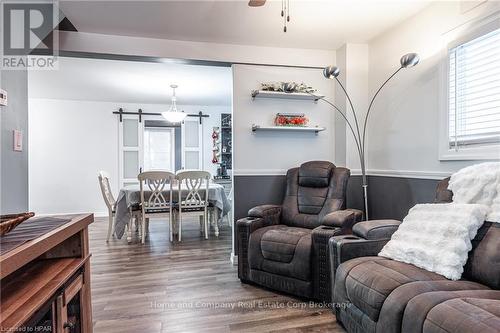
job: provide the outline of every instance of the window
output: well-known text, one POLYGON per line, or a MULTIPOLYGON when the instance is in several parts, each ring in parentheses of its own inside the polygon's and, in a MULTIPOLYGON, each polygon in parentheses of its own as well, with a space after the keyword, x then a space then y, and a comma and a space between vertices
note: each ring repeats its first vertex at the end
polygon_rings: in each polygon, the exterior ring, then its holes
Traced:
POLYGON ((173 128, 152 127, 145 127, 144 132, 144 171, 159 170, 175 172, 175 142, 174 144, 175 137, 173 128))
POLYGON ((488 151, 497 150, 500 143, 500 29, 497 28, 481 35, 477 35, 449 49, 448 58, 448 126, 447 151, 454 152, 477 150, 488 151))

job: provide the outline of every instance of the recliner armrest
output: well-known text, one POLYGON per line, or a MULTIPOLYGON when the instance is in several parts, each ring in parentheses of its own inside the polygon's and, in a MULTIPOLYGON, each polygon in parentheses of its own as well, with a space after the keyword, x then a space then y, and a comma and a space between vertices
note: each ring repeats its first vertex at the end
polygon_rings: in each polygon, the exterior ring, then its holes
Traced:
POLYGON ((252 218, 260 218, 264 219, 267 224, 271 225, 275 224, 279 224, 280 222, 282 207, 281 205, 261 205, 253 208, 248 211, 248 216, 252 218))
POLYGON ((269 205, 262 205, 251 208, 248 212, 248 216, 251 217, 264 218, 273 215, 280 215, 281 213, 281 209, 282 209, 281 205, 273 205, 267 204, 269 205))
POLYGON ((260 228, 265 227, 271 225, 270 221, 263 218, 253 217, 245 217, 247 218, 243 218, 236 221, 236 226, 237 230, 244 230, 249 234, 260 228))
POLYGON ((249 281, 248 247, 248 243, 251 235, 255 230, 268 226, 275 224, 273 218, 247 217, 238 220, 236 224, 238 255, 238 277, 243 281, 249 281))
POLYGON ((397 230, 401 222, 397 220, 387 219, 385 220, 377 220, 363 221, 356 224, 352 229, 354 235, 368 240, 387 239, 391 238, 392 234, 397 230))
POLYGON ((332 227, 336 227, 341 228, 341 234, 351 233, 353 226, 357 223, 362 219, 362 212, 354 209, 347 209, 345 210, 341 210, 332 212, 324 216, 320 221, 321 225, 332 227))

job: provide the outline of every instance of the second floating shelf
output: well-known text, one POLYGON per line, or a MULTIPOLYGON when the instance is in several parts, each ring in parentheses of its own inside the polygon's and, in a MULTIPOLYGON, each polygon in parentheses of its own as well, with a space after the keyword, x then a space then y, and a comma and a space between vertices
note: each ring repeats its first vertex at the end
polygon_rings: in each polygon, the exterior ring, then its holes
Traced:
POLYGON ((323 131, 327 128, 321 127, 302 127, 296 126, 298 127, 288 126, 265 126, 255 125, 256 124, 252 125, 252 130, 253 132, 260 131, 285 131, 306 132, 312 132, 317 134, 318 132, 323 131))

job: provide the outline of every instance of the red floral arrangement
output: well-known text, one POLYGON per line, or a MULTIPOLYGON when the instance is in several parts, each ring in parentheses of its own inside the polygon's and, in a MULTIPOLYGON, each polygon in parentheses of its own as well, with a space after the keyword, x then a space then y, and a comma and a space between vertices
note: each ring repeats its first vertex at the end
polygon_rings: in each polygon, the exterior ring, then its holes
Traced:
POLYGON ((309 119, 302 115, 291 115, 277 114, 275 120, 275 125, 278 126, 307 126, 309 119))

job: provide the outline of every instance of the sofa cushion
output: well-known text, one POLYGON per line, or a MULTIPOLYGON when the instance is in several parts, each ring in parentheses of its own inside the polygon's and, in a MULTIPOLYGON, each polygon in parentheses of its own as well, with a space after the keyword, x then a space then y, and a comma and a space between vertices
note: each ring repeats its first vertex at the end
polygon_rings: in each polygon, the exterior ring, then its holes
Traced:
POLYGON ((336 275, 340 278, 345 275, 345 292, 349 301, 370 317, 374 321, 378 321, 379 316, 382 306, 389 295, 397 288, 405 284, 417 281, 446 280, 443 276, 422 269, 415 266, 381 257, 361 257, 349 261, 339 266, 336 275))
POLYGON ((449 300, 437 305, 428 313, 424 323, 424 332, 433 333, 443 333, 447 332, 452 333, 465 333, 470 332, 493 333, 500 332, 500 294, 498 299, 461 298, 449 300))
POLYGON ((312 250, 311 229, 294 227, 290 227, 283 225, 275 225, 257 229, 249 236, 248 259, 250 270, 258 270, 274 274, 291 277, 297 279, 307 281, 311 280, 311 258, 312 250))
POLYGON ((377 331, 387 333, 400 333, 403 319, 404 312, 409 301, 420 294, 437 291, 449 291, 472 290, 488 290, 489 288, 481 284, 475 282, 462 280, 458 281, 442 280, 435 280, 431 281, 417 281, 405 284, 395 289, 386 299, 382 307, 377 324, 377 331))
POLYGON ((492 318, 500 314, 500 290, 486 290, 439 291, 424 293, 413 298, 409 301, 404 312, 403 322, 401 327, 401 331, 407 333, 416 333, 427 332, 426 327, 432 332, 447 332, 451 329, 449 332, 485 332, 479 324, 487 318, 492 318), (471 330, 469 325, 472 323, 478 327, 471 330), (436 324, 440 325, 443 331, 435 330, 440 328, 436 324), (432 313, 435 307, 436 311, 432 313), (455 300, 449 303, 446 302, 455 300))
POLYGON ((297 245, 301 239, 301 238, 310 234, 310 230, 299 228, 290 227, 288 228, 284 228, 269 230, 262 235, 261 242, 261 248, 262 254, 265 259, 271 260, 279 262, 289 263, 293 258, 297 245))

